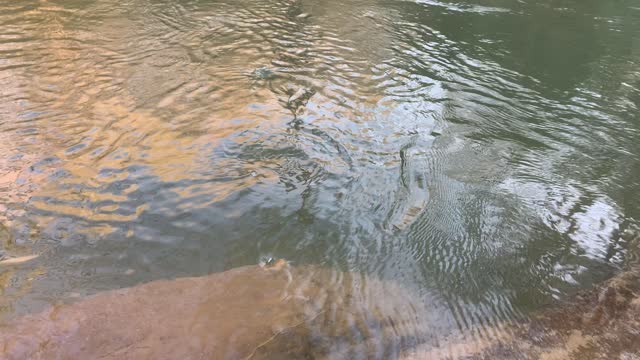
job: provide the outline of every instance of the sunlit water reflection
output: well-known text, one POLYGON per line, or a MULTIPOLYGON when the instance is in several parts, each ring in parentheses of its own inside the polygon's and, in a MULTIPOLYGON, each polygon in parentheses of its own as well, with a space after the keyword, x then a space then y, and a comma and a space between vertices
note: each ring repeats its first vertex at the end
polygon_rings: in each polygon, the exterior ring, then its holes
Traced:
POLYGON ((43 0, 39 1, 0 1, 0 213, 3 257, 40 253, 38 260, 24 267, 0 269, 3 314, 8 317, 37 311, 47 304, 159 279, 208 274, 260 261, 261 257, 285 258, 298 265, 311 264, 366 273, 413 289, 433 320, 428 338, 437 339, 455 333, 489 336, 488 327, 523 317, 530 311, 611 275, 623 264, 627 244, 619 234, 637 222, 639 193, 640 11, 631 1, 570 1, 562 8, 551 2, 333 1, 110 1, 43 0))

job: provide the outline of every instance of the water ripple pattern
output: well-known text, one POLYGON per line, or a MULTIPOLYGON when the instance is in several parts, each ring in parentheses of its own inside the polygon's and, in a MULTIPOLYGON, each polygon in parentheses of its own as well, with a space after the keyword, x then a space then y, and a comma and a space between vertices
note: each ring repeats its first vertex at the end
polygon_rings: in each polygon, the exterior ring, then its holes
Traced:
MULTIPOLYGON (((640 220, 640 119, 640 13, 631 2, 570 1, 566 8, 539 1, 331 1, 293 0, 237 1, 99 0, 0 0, 0 257, 40 254, 35 266, 0 277, 7 299, 0 301, 1 316, 34 312, 45 304, 163 278, 208 274, 274 257, 345 270, 358 271, 401 284, 416 293, 416 320, 403 325, 408 335, 379 353, 398 356, 402 346, 440 346, 453 337, 492 338, 505 323, 524 318, 529 312, 605 278, 624 265, 627 244, 620 234, 640 220)), ((344 293, 360 291, 366 305, 366 281, 344 293)))

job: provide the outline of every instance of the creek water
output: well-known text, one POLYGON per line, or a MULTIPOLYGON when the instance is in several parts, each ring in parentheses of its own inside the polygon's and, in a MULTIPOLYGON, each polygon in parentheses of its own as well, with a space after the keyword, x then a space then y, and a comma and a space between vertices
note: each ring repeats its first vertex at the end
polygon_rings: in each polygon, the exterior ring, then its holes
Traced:
POLYGON ((640 215, 640 8, 636 1, 379 0, 171 0, 0 0, 0 257, 39 255, 21 266, 0 266, 0 312, 7 319, 32 313, 52 304, 155 280, 211 274, 273 258, 285 258, 295 266, 311 265, 365 274, 409 288, 429 318, 426 338, 436 341, 456 333, 490 338, 492 326, 515 320, 613 275, 623 267, 628 245, 623 233, 636 226, 640 215))

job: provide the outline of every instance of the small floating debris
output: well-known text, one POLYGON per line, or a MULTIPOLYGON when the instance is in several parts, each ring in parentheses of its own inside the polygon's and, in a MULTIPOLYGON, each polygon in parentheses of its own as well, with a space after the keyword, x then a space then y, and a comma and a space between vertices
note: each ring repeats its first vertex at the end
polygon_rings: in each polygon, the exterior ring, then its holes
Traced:
POLYGON ((306 93, 307 92, 305 88, 299 88, 294 94, 289 97, 288 101, 289 103, 293 103, 297 101, 303 97, 306 93))
POLYGON ((291 64, 287 62, 279 60, 275 60, 275 59, 271 61, 272 64, 279 67, 283 68, 287 68, 287 67, 291 66, 291 64))
POLYGON ((275 76, 275 72, 272 70, 266 67, 260 67, 251 72, 251 76, 256 79, 260 80, 264 80, 269 79, 275 76))
POLYGON ((305 107, 310 98, 316 93, 313 89, 302 87, 296 90, 292 88, 285 90, 289 96, 286 103, 286 108, 293 112, 294 116, 298 114, 299 110, 305 107))
POLYGON ((289 266, 289 261, 286 260, 281 258, 280 259, 276 259, 272 257, 266 257, 259 262, 259 266, 263 269, 268 270, 272 270, 276 271, 281 270, 289 266))
POLYGON ((27 256, 15 257, 3 260, 0 261, 0 265, 8 266, 21 264, 25 262, 27 262, 36 258, 40 256, 38 255, 29 255, 27 256))
POLYGON ((304 87, 299 89, 289 97, 288 102, 290 104, 295 104, 300 102, 304 102, 310 98, 315 92, 312 90, 304 87))
POLYGON ((297 49, 291 49, 287 50, 286 54, 290 56, 295 56, 297 57, 305 55, 308 53, 308 49, 304 48, 299 48, 297 49))
POLYGON ((376 20, 376 14, 374 12, 368 11, 367 12, 363 14, 363 16, 371 19, 376 20))
POLYGON ((297 14, 296 18, 303 19, 309 18, 311 15, 308 13, 302 13, 298 15, 297 14))

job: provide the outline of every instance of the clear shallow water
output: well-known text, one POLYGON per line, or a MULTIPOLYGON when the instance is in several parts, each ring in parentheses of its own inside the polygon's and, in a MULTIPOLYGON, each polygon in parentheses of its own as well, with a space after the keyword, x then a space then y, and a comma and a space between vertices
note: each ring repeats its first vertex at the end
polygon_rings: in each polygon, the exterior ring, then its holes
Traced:
POLYGON ((640 8, 632 1, 519 2, 355 1, 0 1, 0 210, 4 256, 40 254, 39 259, 20 269, 2 269, 4 316, 33 312, 47 304, 158 279, 209 274, 256 262, 269 256, 285 258, 295 263, 362 272, 402 284, 419 294, 433 320, 431 338, 467 332, 495 324, 524 317, 529 312, 613 274, 624 265, 626 244, 619 234, 638 223, 640 181, 640 118, 640 8))

